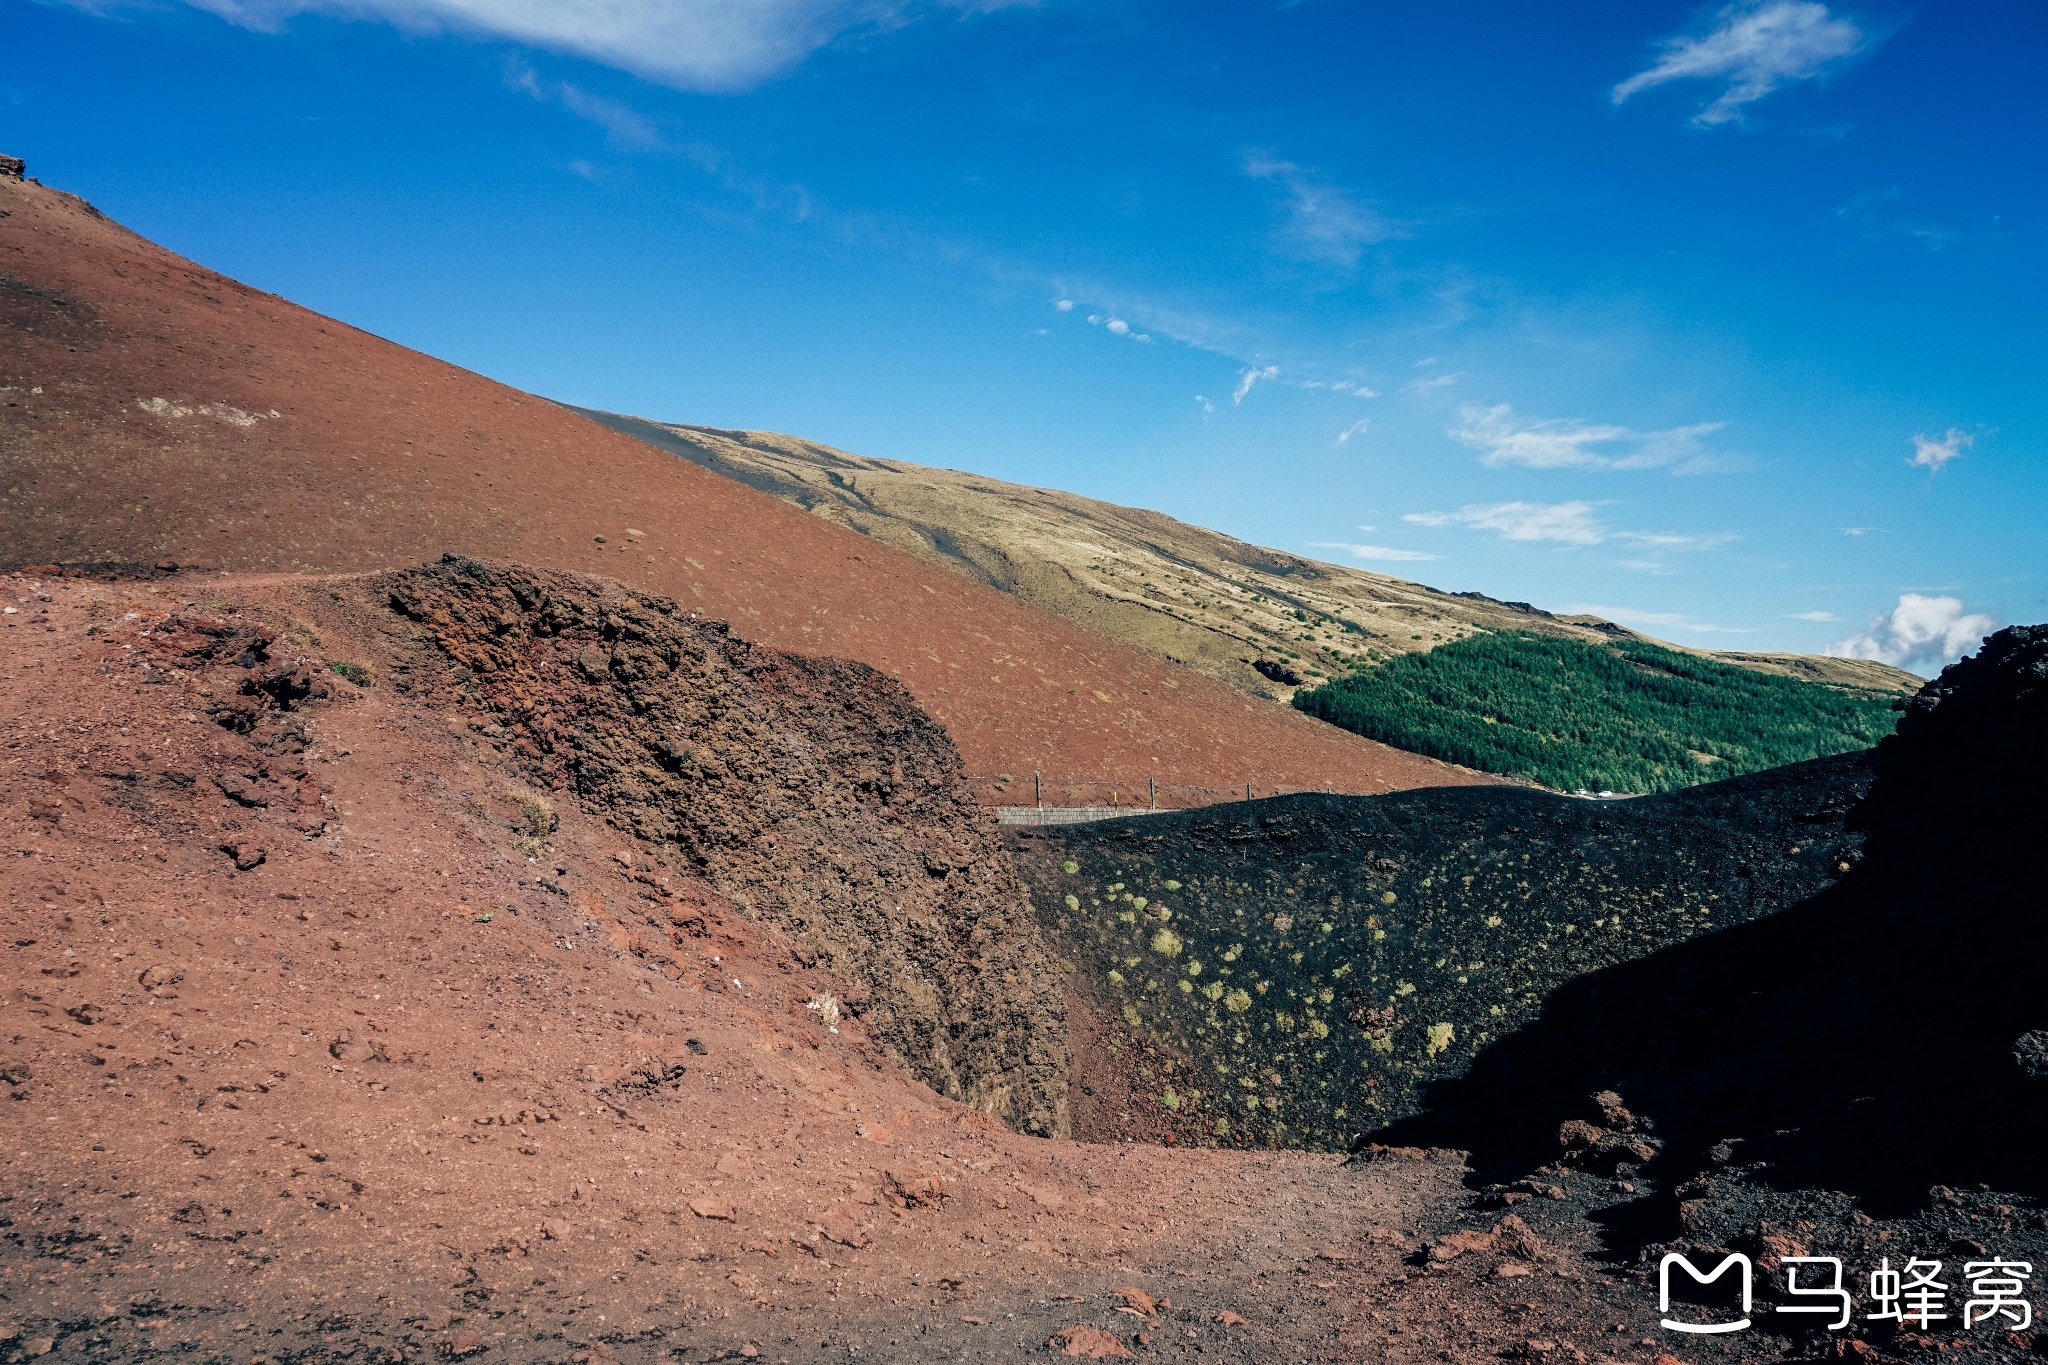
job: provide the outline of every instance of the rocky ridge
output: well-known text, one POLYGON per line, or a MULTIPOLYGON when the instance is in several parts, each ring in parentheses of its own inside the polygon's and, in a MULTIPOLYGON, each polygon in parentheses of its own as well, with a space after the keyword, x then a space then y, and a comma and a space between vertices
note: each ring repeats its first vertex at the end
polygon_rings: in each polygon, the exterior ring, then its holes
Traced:
MULTIPOLYGON (((432 645, 398 666, 410 695, 429 705, 479 711, 492 738, 537 788, 572 794, 661 860, 674 882, 661 888, 664 907, 693 904, 692 884, 707 888, 814 951, 818 965, 862 984, 844 1003, 909 1070, 941 1093, 1038 1135, 1065 1135, 1067 1051, 1057 981, 1024 895, 987 815, 965 796, 956 751, 899 684, 861 663, 785 653, 748 642, 674 602, 585 576, 510 568, 450 557, 435 566, 369 581, 432 645)), ((691 923, 671 907, 655 929, 691 923)))

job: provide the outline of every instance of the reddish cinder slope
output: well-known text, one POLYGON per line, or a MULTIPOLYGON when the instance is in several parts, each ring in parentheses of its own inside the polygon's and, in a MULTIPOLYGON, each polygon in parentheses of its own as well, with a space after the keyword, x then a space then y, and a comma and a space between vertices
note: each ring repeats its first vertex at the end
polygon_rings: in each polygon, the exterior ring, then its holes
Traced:
POLYGON ((148 243, 69 195, 0 176, 0 492, 0 562, 79 565, 171 561, 244 571, 349 572, 412 565, 454 552, 599 573, 693 604, 771 646, 857 658, 899 678, 952 735, 971 774, 1050 772, 1123 781, 1322 787, 1359 793, 1492 779, 1365 741, 1088 632, 521 393, 240 285, 148 243))

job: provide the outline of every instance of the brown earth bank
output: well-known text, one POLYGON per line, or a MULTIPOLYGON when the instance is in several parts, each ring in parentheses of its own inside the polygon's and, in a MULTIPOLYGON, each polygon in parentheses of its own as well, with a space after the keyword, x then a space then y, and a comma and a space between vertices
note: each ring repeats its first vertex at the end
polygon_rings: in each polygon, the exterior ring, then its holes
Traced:
POLYGON ((945 737, 871 669, 768 651, 614 583, 460 562, 375 577, 0 578, 0 876, 9 949, 0 989, 0 1360, 1008 1360, 1036 1353, 1241 1361, 1403 1359, 1534 1349, 1644 1361, 1641 1294, 1590 1264, 1591 1226, 1558 1206, 1488 1242, 1495 1218, 1470 1209, 1457 1154, 1416 1149, 1357 1166, 1323 1154, 1207 1152, 1029 1138, 986 1111, 1057 1105, 1055 1016, 985 1008, 987 1026, 952 1037, 940 1024, 986 989, 1038 1008, 1048 987, 990 816, 962 800, 945 737), (1427 1249, 1455 1233, 1483 1251, 1433 1263, 1427 1249), (868 917, 883 888, 901 917, 868 917))
POLYGON ((451 550, 550 568, 597 572, 738 624, 751 639, 780 648, 860 659, 899 681, 948 729, 970 771, 1028 791, 1033 770, 1144 787, 1145 782, 1373 792, 1494 780, 1358 738, 1081 627, 590 422, 566 409, 418 354, 220 276, 138 237, 73 197, 0 173, 0 565, 188 565, 249 572, 352 573, 415 565, 451 550))

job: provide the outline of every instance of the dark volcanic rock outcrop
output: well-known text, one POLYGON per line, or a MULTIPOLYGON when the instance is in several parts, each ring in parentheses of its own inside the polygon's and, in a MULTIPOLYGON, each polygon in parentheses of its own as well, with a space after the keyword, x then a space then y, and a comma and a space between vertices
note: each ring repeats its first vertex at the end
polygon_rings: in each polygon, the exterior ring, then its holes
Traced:
POLYGON ((2048 943, 2039 865, 2048 809, 2037 788, 2048 765, 2048 626, 2007 629, 1926 687, 1871 758, 1877 779, 1850 824, 1867 832, 1865 861, 1838 884, 1783 913, 1576 980, 1554 994, 1540 1020, 1487 1050, 1466 1077, 1430 1092, 1435 1111, 1400 1128, 1399 1137, 1460 1143, 1503 1173, 1560 1155, 1560 1123, 1589 1120, 1587 1094, 1609 1090, 1652 1119, 1666 1149, 1649 1168, 1666 1191, 1641 1213, 1643 1230, 1724 1245, 1756 1240, 1765 1225, 1852 1228, 1852 1207, 1954 1230, 1972 1220, 1957 1190, 2003 1191, 1979 1199, 2011 1233, 2016 1205, 2048 1195, 2048 1165, 2035 1138, 2048 1120, 2048 1087, 2038 1077, 2039 1040, 2048 1020, 2040 968, 2048 943))
POLYGON ((1548 999, 1567 982, 1784 909, 1830 885, 1858 860, 1862 838, 1843 824, 1870 779, 1865 756, 1848 754, 1640 801, 1592 802, 1515 789, 1434 790, 1367 798, 1301 796, 1063 829, 1017 831, 1011 841, 1047 928, 1076 962, 1077 1133, 1093 1137, 1139 1134, 1185 1141, 1343 1147, 1352 1135, 1419 1112, 1428 1086, 1463 1074, 1474 1059, 1544 1016, 1548 999))
MULTIPOLYGON (((521 757, 535 785, 572 792, 617 827, 665 850, 681 885, 691 876, 803 943, 866 989, 847 1003, 921 1080, 947 1096, 991 1111, 1027 1132, 1064 1133, 1068 1063, 1059 990, 1025 897, 988 816, 966 798, 955 749, 900 685, 862 663, 790 654, 752 644, 666 599, 633 595, 615 581, 486 564, 449 555, 439 565, 382 579, 392 607, 421 627, 421 647, 396 684, 492 715, 484 731, 521 757)), ((657 906, 676 933, 689 931, 687 901, 657 906)))

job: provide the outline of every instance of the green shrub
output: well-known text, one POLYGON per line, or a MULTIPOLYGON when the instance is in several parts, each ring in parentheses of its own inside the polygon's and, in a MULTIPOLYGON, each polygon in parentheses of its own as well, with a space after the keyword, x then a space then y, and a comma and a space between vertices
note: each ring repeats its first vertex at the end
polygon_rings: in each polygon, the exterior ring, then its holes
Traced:
POLYGON ((1401 748, 1488 772, 1525 777, 1557 790, 1663 791, 1870 746, 1892 730, 1896 717, 1889 700, 1759 672, 1636 641, 1597 644, 1505 631, 1477 635, 1422 653, 1400 655, 1379 666, 1294 694, 1296 708, 1356 733, 1401 748))
POLYGON ((361 688, 371 688, 374 683, 374 674, 371 668, 364 664, 348 661, 336 661, 329 664, 331 671, 361 688))

